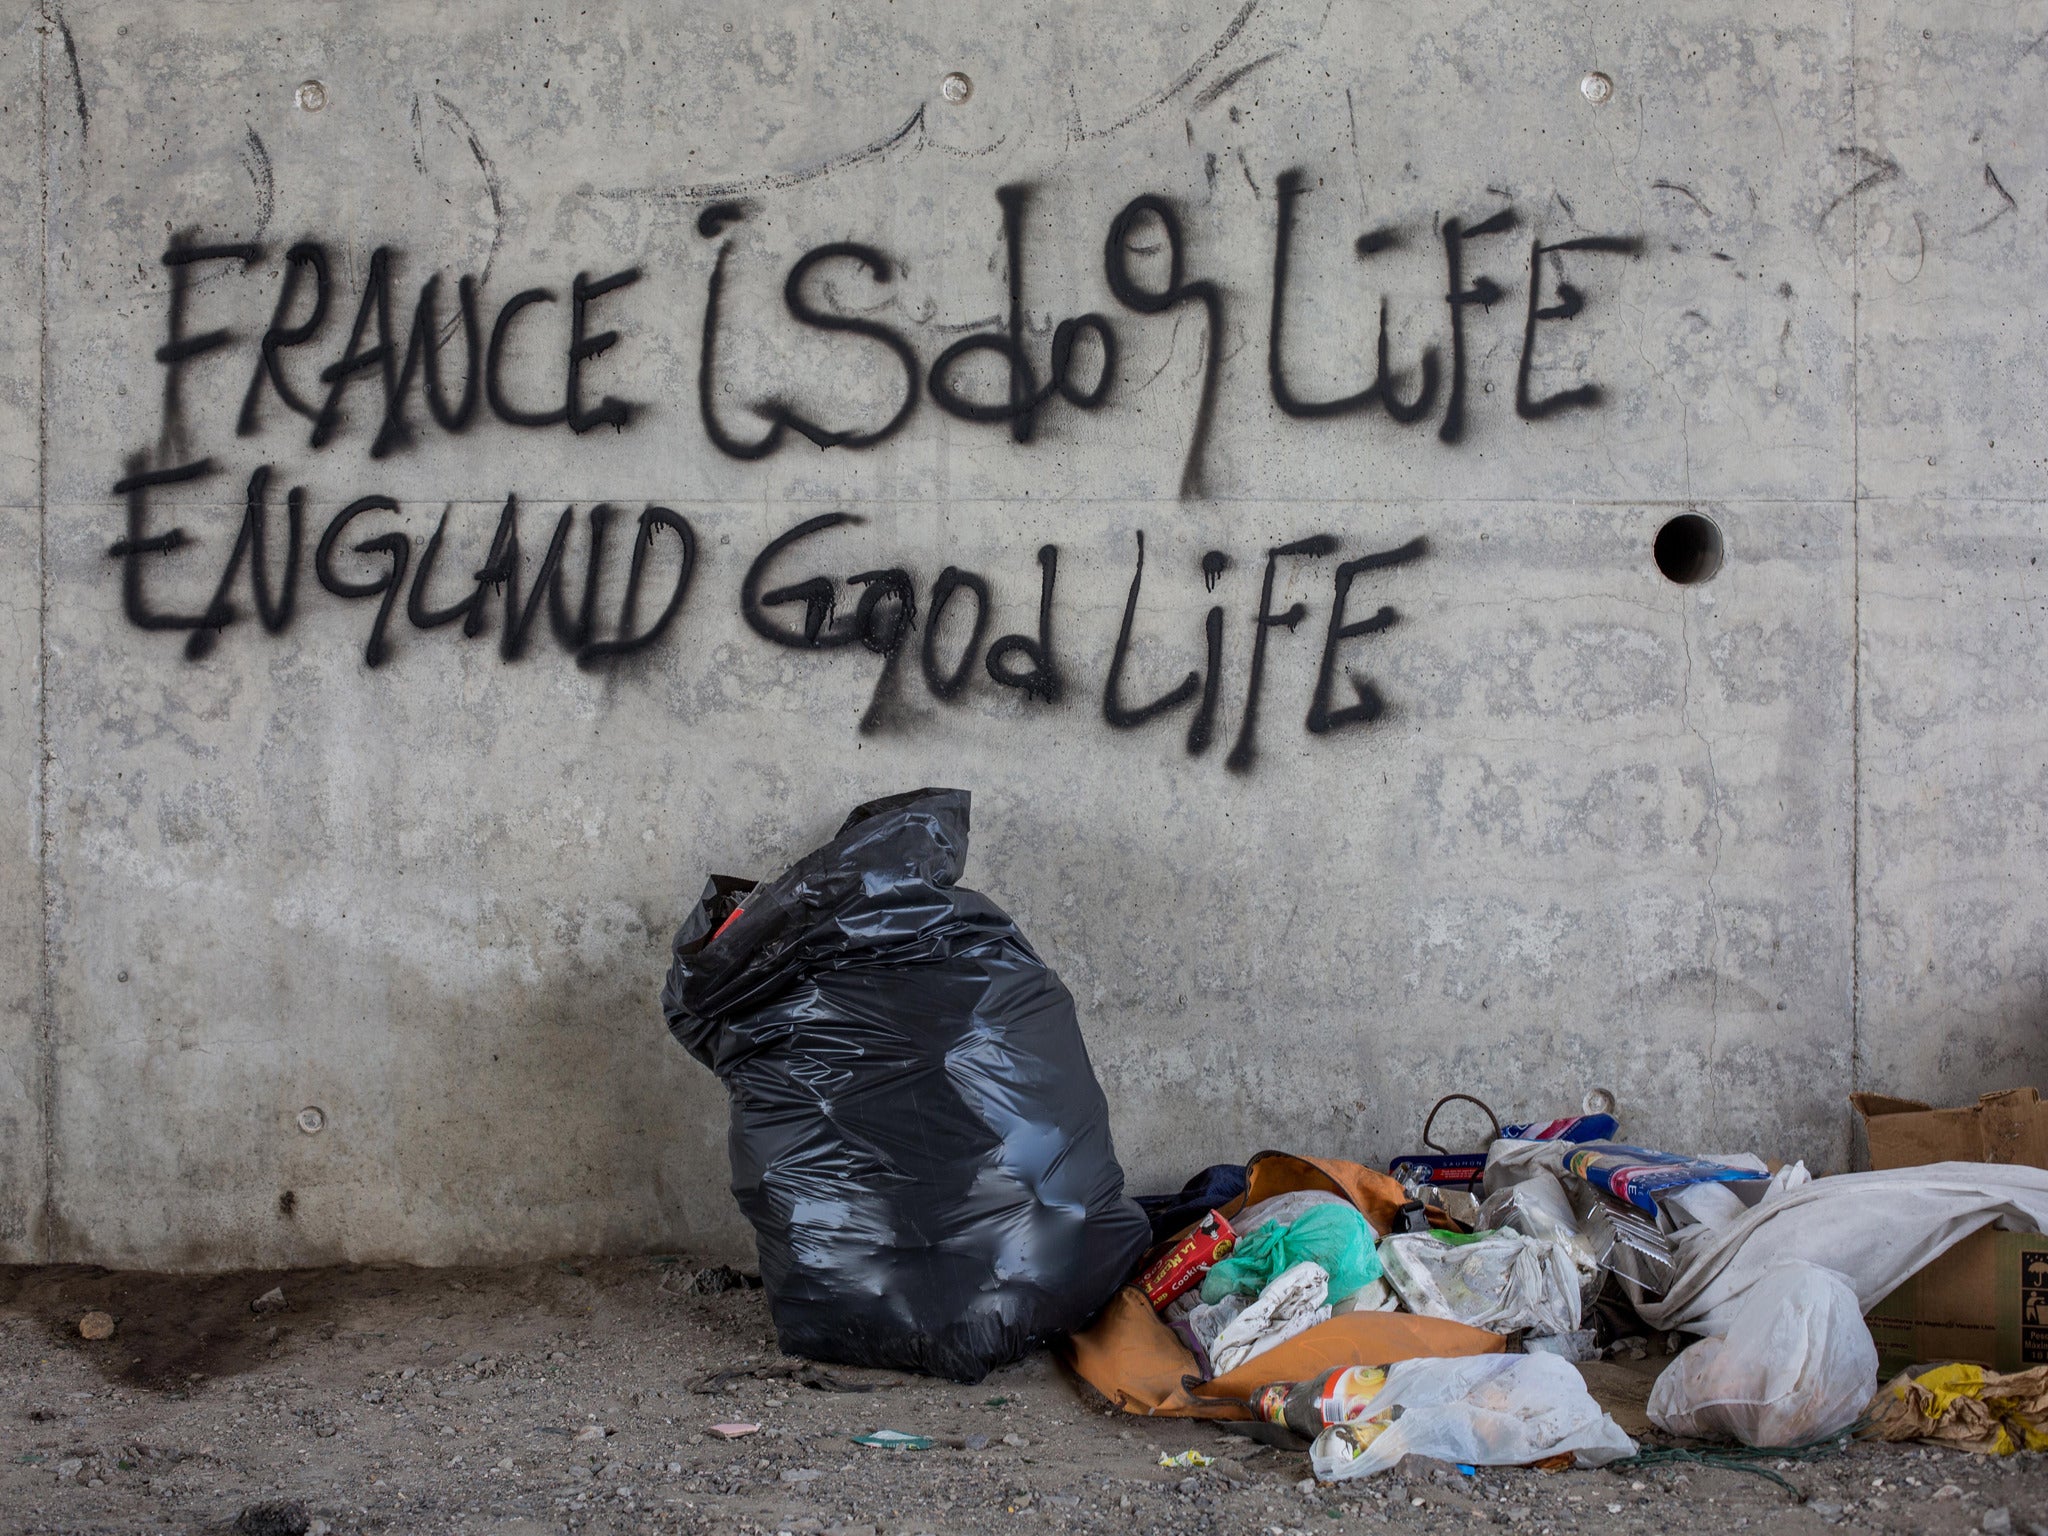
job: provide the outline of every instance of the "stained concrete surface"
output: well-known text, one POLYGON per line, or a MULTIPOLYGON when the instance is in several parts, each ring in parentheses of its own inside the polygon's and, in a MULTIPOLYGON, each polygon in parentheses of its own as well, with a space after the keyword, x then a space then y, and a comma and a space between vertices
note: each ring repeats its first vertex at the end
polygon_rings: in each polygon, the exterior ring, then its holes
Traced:
MULTIPOLYGON (((666 1039, 654 1006, 669 937, 708 871, 772 874, 870 795, 944 782, 976 793, 969 880, 1008 906, 1072 988, 1135 1185, 1273 1145, 1379 1160, 1413 1147, 1429 1102, 1462 1088, 1512 1116, 1564 1112, 1602 1085, 1646 1142, 1853 1163, 1852 1087, 1956 1100, 2041 1076, 2042 818, 2027 706, 2042 647, 2036 310, 2047 6, 1684 6, 1199 4, 627 9, 46 3, 4 39, 14 232, 0 249, 10 315, 0 396, 6 849, 0 861, 0 1255, 194 1269, 374 1260, 491 1262, 573 1251, 748 1251, 725 1181, 723 1093, 666 1039), (585 396, 637 405, 624 430, 435 425, 414 396, 415 445, 376 459, 377 367, 349 386, 328 445, 266 385, 251 434, 235 429, 294 241, 324 241, 333 291, 316 339, 280 353, 282 375, 318 407, 384 246, 401 346, 425 275, 477 277, 484 334, 514 292, 549 287, 505 355, 503 395, 531 411, 561 400, 571 279, 642 272, 590 310, 620 341, 589 363, 585 396), (391 612, 388 660, 364 664, 378 599, 343 599, 314 577, 316 546, 345 503, 375 493, 403 504, 362 518, 326 567, 335 584, 375 582, 390 558, 352 546, 402 532, 409 593, 437 524, 447 524, 425 609, 463 598, 515 493, 527 591, 563 506, 580 574, 593 502, 619 506, 597 610, 615 624, 634 519, 653 501, 689 519, 697 560, 679 619, 647 654, 580 670, 538 616, 527 657, 503 660, 497 583, 474 636, 391 612), (1008 323, 1002 186, 1024 186, 1022 336, 1041 383, 1060 320, 1100 314, 1118 346, 1101 409, 1050 398, 1030 440, 940 410, 925 378, 943 348, 1008 323), (156 612, 203 613, 236 540, 253 471, 271 465, 269 569, 282 573, 286 493, 306 492, 296 612, 272 634, 237 576, 238 618, 203 657, 124 618, 120 476, 133 453, 157 467, 213 456, 214 475, 151 494, 146 530, 191 540, 136 567, 156 612), (772 646, 741 618, 742 578, 770 538, 832 510, 862 517, 791 548, 767 585, 830 576, 846 623, 863 573, 902 566, 921 611, 866 733, 883 657, 772 646), (767 401, 839 430, 877 430, 901 399, 902 369, 877 340, 796 325, 780 293, 794 260, 829 240, 876 247, 888 282, 843 256, 809 279, 814 304, 895 327, 919 357, 920 403, 886 442, 736 458, 712 446, 697 397, 707 292, 724 251, 711 406, 735 438, 758 438, 767 401), (1042 545, 1057 545, 1055 703, 997 685, 978 662, 951 701, 926 684, 919 654, 942 570, 980 572, 993 592, 987 637, 1035 633, 1042 545), (1276 196, 1301 171, 1282 360, 1298 395, 1332 399, 1370 380, 1382 293, 1401 399, 1433 346, 1443 375, 1426 418, 1284 416, 1267 375, 1276 196), (1199 300, 1144 314, 1108 286, 1104 241, 1117 212, 1145 192, 1178 206, 1186 278, 1217 283, 1218 336, 1199 300), (1214 743, 1186 751, 1190 705, 1138 729, 1111 730, 1101 704, 1143 531, 1146 557, 1124 698, 1146 702, 1205 664, 1204 615, 1225 611, 1214 743), (1376 721, 1306 731, 1341 562, 1421 540, 1419 557, 1356 576, 1345 616, 1395 616, 1337 653, 1386 703, 1376 721), (185 328, 236 336, 183 368, 179 416, 164 415, 169 237, 263 247, 195 270, 185 328), (1444 231, 1507 209, 1516 227, 1463 242, 1465 382, 1463 437, 1441 438, 1452 364, 1444 231), (1650 560, 1657 528, 1688 508, 1717 520, 1728 558, 1711 582, 1677 587, 1650 560), (1268 548, 1326 532, 1333 554, 1278 560, 1266 651, 1253 764, 1233 774, 1268 548), (1540 304, 1584 307, 1528 329, 1531 241, 1633 240, 1542 255, 1540 304), (1197 496, 1180 494, 1210 354, 1220 359, 1197 496), (1516 416, 1524 349, 1534 397, 1597 383, 1597 404, 1516 416)), ((1167 278, 1155 220, 1128 242, 1144 287, 1167 278)), ((668 593, 680 545, 657 529, 646 592, 668 593)), ((1005 384, 986 349, 956 381, 985 402, 1005 384)))

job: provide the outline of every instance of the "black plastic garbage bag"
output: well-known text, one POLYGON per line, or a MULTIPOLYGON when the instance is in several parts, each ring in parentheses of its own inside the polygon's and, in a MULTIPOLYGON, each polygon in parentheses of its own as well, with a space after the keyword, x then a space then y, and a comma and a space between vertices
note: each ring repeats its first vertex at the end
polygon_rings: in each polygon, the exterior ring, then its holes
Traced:
POLYGON ((967 1382, 1086 1322, 1113 1295, 1151 1239, 1146 1217, 1124 1193, 1102 1093, 1090 1066, 1070 994, 999 907, 957 884, 968 850, 969 794, 930 788, 858 807, 834 839, 765 886, 716 877, 676 938, 662 1005, 674 1037, 728 1086, 733 1192, 756 1231, 761 1270, 783 1350, 818 1360, 916 1370, 967 1382))

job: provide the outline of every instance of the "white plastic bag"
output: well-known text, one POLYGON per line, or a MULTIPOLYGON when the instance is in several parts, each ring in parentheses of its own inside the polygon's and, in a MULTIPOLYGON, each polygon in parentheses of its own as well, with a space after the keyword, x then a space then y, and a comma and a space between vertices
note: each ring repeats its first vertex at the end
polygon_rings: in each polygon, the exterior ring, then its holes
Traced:
POLYGON ((1702 1339, 1682 1352, 1656 1380, 1647 1403, 1648 1418, 1666 1432, 1701 1438, 1732 1438, 1753 1446, 1796 1446, 1834 1434, 1856 1421, 1876 1389, 1877 1352, 1853 1289, 1839 1272, 1801 1260, 1772 1265, 1747 1291, 1736 1308, 1726 1337, 1702 1339))
POLYGON ((1316 1478, 1328 1482, 1363 1477, 1390 1467, 1411 1454, 1469 1465, 1524 1465, 1572 1451, 1582 1465, 1597 1466, 1635 1453, 1636 1445, 1594 1401, 1576 1367, 1554 1356, 1538 1354, 1407 1360, 1390 1366, 1384 1388, 1363 1408, 1364 1422, 1331 1426, 1317 1436, 1310 1454, 1316 1478))
POLYGON ((1281 1194, 1247 1207, 1231 1220, 1234 1228, 1240 1235, 1249 1235, 1267 1222, 1289 1225, 1317 1205, 1348 1202, 1341 1196, 1324 1191, 1298 1190, 1281 1194))
POLYGON ((1266 1285, 1258 1297, 1228 1324, 1208 1346, 1214 1376, 1224 1376, 1246 1361, 1329 1319, 1332 1313, 1326 1302, 1330 1275, 1320 1264, 1306 1259, 1282 1272, 1266 1285))
POLYGON ((1572 1243, 1562 1239, 1539 1239, 1505 1229, 1455 1244, 1429 1233, 1397 1234, 1381 1240, 1378 1250, 1385 1276, 1409 1311, 1501 1332, 1529 1329, 1546 1334, 1569 1333, 1580 1325, 1583 1288, 1572 1243))
POLYGON ((1797 1181, 1785 1175, 1742 1218, 1724 1227, 1700 1227, 1687 1239, 1682 1270, 1662 1296, 1636 1304, 1644 1320, 1654 1328, 1725 1335, 1745 1294, 1775 1262, 1803 1259, 1841 1271, 1868 1308, 1965 1237, 1987 1225, 2020 1232, 2048 1230, 2048 1171, 2019 1165, 1950 1162, 1797 1181))

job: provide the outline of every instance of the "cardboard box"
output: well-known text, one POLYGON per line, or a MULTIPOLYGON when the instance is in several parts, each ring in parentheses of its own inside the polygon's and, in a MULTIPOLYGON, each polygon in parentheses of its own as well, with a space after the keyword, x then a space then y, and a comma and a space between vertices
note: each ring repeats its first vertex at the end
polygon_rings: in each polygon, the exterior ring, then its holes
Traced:
POLYGON ((1976 1232, 1918 1272, 1869 1312, 1866 1319, 1878 1348, 1881 1382, 1915 1363, 1964 1360, 2007 1372, 2048 1363, 2048 1235, 1987 1230, 1976 1232))
POLYGON ((1873 1170, 1909 1167, 1947 1161, 1963 1161, 2014 1164, 2048 1168, 2048 1110, 2033 1087, 1983 1095, 1976 1106, 1940 1110, 1922 1102, 1864 1093, 1851 1094, 1851 1102, 1864 1120, 1873 1170))
MULTIPOLYGON (((1878 1348, 1881 1380, 1914 1364, 1954 1360, 1976 1363, 2006 1372, 2048 1363, 2048 1234, 1980 1230, 1922 1269, 1872 1309, 1866 1318, 1878 1348)), ((1850 1099, 1864 1121, 1874 1170, 1956 1161, 2014 1164, 2048 1168, 2048 1111, 2035 1088, 2022 1088, 1982 1096, 1978 1105, 1942 1110, 1917 1101, 1860 1093, 1850 1099)))

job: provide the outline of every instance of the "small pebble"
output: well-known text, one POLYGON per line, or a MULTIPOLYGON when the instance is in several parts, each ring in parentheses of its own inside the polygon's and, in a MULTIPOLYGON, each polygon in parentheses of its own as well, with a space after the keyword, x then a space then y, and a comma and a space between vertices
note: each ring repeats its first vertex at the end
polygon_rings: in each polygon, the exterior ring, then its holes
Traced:
POLYGON ((105 1340, 115 1333, 115 1322, 111 1315, 103 1311, 90 1311, 82 1316, 78 1325, 78 1332, 82 1338, 94 1341, 105 1340))
POLYGON ((1980 1520, 1980 1529, 1990 1536, 2009 1536, 2013 1529, 2013 1522, 2009 1508, 2002 1506, 1986 1510, 1980 1520))

